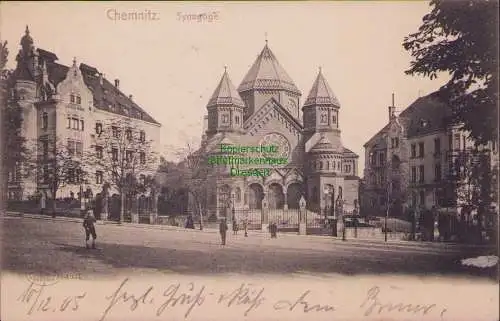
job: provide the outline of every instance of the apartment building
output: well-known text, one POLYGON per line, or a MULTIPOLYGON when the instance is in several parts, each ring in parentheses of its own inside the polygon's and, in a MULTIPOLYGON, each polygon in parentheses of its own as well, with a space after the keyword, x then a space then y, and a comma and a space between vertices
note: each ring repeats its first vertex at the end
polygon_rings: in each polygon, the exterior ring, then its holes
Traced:
POLYGON ((491 169, 492 177, 495 181, 498 168, 498 148, 497 143, 479 147, 479 152, 473 152, 474 142, 468 138, 468 133, 460 130, 458 126, 451 125, 451 108, 439 100, 436 92, 417 100, 397 115, 395 105, 390 106, 388 124, 384 127, 365 144, 365 165, 362 209, 368 215, 385 215, 389 204, 391 216, 402 215, 407 207, 421 207, 429 209, 433 207, 457 209, 464 205, 463 190, 460 186, 467 186, 464 163, 479 160, 491 169), (457 169, 462 171, 462 175, 457 175, 457 169))
MULTIPOLYGON (((26 139, 28 148, 35 147, 37 160, 42 161, 49 153, 55 153, 58 148, 65 148, 77 158, 88 152, 103 153, 97 144, 96 138, 103 130, 112 130, 110 123, 126 123, 135 131, 134 136, 143 141, 151 141, 151 150, 158 151, 160 146, 160 124, 155 120, 142 108, 134 102, 132 95, 126 95, 120 89, 120 82, 118 78, 112 82, 108 81, 103 73, 88 64, 78 64, 75 58, 71 66, 66 66, 57 62, 58 58, 55 53, 36 47, 27 26, 25 34, 20 41, 21 47, 16 58, 17 64, 9 83, 9 104, 17 104, 23 109, 23 123, 22 134, 26 139)), ((46 192, 52 197, 46 178, 51 174, 48 165, 41 165, 27 177, 21 174, 22 170, 21 166, 9 169, 8 192, 9 199, 26 199, 38 192, 46 192)), ((85 181, 76 173, 69 172, 68 183, 57 191, 56 198, 76 196, 82 187, 93 190, 94 194, 102 189, 103 183, 110 178, 97 168, 94 170, 90 169, 85 181)), ((156 170, 153 165, 151 171, 156 170)))

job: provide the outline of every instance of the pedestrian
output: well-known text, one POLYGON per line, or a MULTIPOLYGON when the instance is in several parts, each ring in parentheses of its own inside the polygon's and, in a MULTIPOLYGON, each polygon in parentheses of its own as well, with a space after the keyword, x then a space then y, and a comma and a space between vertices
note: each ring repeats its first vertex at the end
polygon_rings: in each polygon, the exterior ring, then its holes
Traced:
POLYGON ((243 224, 244 232, 244 236, 247 237, 248 237, 248 231, 247 233, 248 227, 248 223, 247 219, 244 219, 243 224))
POLYGON ((226 244, 226 235, 228 228, 225 218, 223 218, 220 223, 219 225, 219 229, 221 236, 221 244, 224 245, 226 244))
POLYGON ((43 215, 45 214, 46 206, 46 196, 45 191, 41 193, 40 194, 40 209, 41 215, 43 215))
POLYGON ((271 238, 277 238, 277 226, 275 222, 272 222, 269 227, 270 232, 271 236, 271 238))
POLYGON ((95 243, 96 237, 97 237, 95 229, 95 224, 96 220, 93 214, 91 209, 88 209, 86 212, 83 223, 83 226, 85 230, 86 241, 85 239, 86 247, 88 250, 89 246, 88 242, 90 238, 91 235, 92 237, 92 248, 94 249, 96 248, 95 243))
POLYGON ((186 224, 185 228, 190 229, 194 229, 194 221, 191 215, 190 215, 187 217, 186 224))
POLYGON ((239 227, 238 229, 238 224, 235 217, 233 216, 233 217, 232 223, 233 235, 237 235, 238 231, 239 227))

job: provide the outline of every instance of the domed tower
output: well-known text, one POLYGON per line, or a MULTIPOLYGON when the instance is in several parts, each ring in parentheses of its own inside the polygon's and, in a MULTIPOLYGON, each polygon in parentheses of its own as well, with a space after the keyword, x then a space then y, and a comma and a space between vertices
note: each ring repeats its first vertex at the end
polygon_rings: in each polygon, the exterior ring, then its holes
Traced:
POLYGON ((207 105, 208 117, 208 121, 206 134, 208 139, 216 133, 229 132, 243 133, 243 123, 244 111, 246 107, 232 82, 229 78, 226 67, 224 73, 219 83, 207 105))
MULTIPOLYGON (((25 33, 20 41, 21 48, 16 58, 17 64, 13 74, 13 88, 14 96, 10 103, 17 104, 22 110, 23 121, 21 131, 21 135, 25 138, 27 142, 34 142, 38 137, 38 119, 37 115, 38 111, 36 106, 37 98, 37 82, 41 73, 42 68, 38 64, 38 54, 35 49, 33 37, 31 37, 29 28, 26 25, 25 33)), ((18 191, 19 197, 25 198, 28 195, 33 194, 36 188, 36 176, 34 172, 31 177, 24 178, 19 182, 18 191)), ((9 170, 22 171, 22 168, 9 169, 9 170)))
POLYGON ((325 133, 326 136, 336 149, 342 150, 341 136, 340 138, 341 132, 339 122, 339 114, 340 104, 338 100, 328 84, 320 68, 317 76, 302 109, 303 111, 303 117, 304 133, 307 139, 316 133, 325 133))
POLYGON ((245 114, 245 120, 250 116, 265 103, 272 98, 276 99, 290 114, 294 118, 299 119, 299 109, 301 93, 291 78, 285 70, 279 63, 275 55, 270 49, 266 40, 265 46, 255 61, 239 86, 237 90, 248 108, 245 114))

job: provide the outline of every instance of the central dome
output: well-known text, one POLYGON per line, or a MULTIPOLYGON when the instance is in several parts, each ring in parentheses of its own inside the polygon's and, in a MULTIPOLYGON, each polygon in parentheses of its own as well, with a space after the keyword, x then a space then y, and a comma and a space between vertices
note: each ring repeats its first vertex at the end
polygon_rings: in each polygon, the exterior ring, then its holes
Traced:
POLYGON ((275 56, 269 48, 267 43, 252 66, 244 78, 238 89, 239 93, 250 90, 284 90, 295 93, 300 95, 301 93, 291 78, 277 60, 275 56))

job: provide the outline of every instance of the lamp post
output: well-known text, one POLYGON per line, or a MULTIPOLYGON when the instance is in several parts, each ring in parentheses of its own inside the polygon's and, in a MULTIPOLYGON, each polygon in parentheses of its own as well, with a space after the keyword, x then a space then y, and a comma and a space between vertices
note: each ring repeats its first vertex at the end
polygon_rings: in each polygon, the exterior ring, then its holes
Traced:
POLYGON ((231 221, 234 222, 235 218, 235 194, 233 193, 231 193, 231 221))
POLYGON ((385 242, 387 242, 388 234, 387 226, 390 208, 390 203, 391 205, 390 198, 390 191, 392 187, 392 181, 393 180, 389 179, 387 191, 387 206, 386 213, 384 221, 384 238, 385 242))

